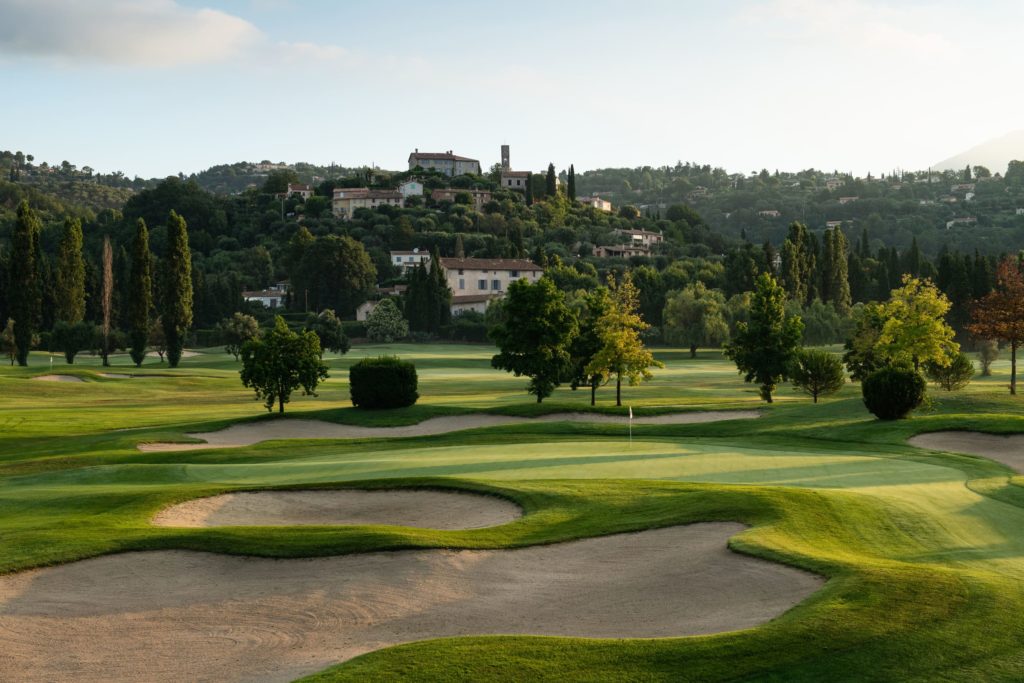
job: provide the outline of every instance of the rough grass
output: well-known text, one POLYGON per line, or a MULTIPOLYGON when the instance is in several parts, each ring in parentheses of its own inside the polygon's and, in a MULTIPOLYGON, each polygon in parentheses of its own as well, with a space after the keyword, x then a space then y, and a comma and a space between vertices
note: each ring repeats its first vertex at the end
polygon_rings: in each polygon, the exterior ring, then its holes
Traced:
MULTIPOLYGON (((87 357, 71 368, 54 363, 54 372, 71 372, 88 380, 79 384, 29 382, 30 375, 50 373, 45 357, 33 357, 33 368, 0 368, 0 573, 127 550, 179 548, 280 557, 295 557, 398 548, 495 548, 542 543, 698 521, 734 520, 752 527, 731 540, 732 548, 829 576, 826 588, 782 617, 757 629, 705 637, 640 640, 503 637, 456 638, 409 644, 364 655, 307 680, 712 680, 803 681, 840 680, 961 681, 1020 680, 1024 665, 1024 492, 1004 466, 984 459, 910 448, 904 440, 916 432, 953 429, 1024 432, 1024 404, 1004 394, 1005 366, 997 363, 994 377, 955 394, 933 391, 933 408, 905 422, 883 424, 869 418, 853 385, 817 407, 786 387, 760 420, 685 425, 635 426, 632 445, 619 425, 531 424, 406 439, 270 442, 247 448, 170 453, 139 453, 139 441, 186 440, 185 432, 207 431, 241 419, 268 419, 237 380, 237 364, 221 352, 184 360, 175 372, 148 361, 141 372, 122 365, 108 371, 152 374, 139 380, 101 378, 96 360, 87 357), (169 529, 150 526, 147 519, 163 505, 226 491, 309 486, 455 487, 511 498, 528 513, 518 521, 488 529, 445 531, 381 526, 339 527, 169 529)), ((469 346, 362 347, 331 363, 333 375, 319 398, 295 398, 288 411, 297 416, 373 425, 409 424, 435 415, 483 410, 530 414, 539 409, 522 391, 524 382, 488 369, 489 348, 469 346), (424 399, 412 409, 368 414, 346 407, 345 368, 356 359, 386 351, 416 361, 424 399)), ((668 366, 651 385, 625 390, 635 410, 752 407, 757 396, 716 353, 706 352, 694 362, 677 350, 663 350, 668 366)), ((539 411, 587 409, 588 395, 560 389, 539 411)), ((600 410, 614 410, 611 391, 602 391, 600 410)))

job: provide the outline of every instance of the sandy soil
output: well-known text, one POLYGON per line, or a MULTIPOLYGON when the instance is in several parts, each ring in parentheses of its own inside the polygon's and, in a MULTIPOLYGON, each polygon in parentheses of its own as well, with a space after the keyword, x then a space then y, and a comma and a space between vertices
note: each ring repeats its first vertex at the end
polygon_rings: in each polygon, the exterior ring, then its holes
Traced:
MULTIPOLYGON (((398 437, 433 435, 475 428, 536 422, 575 422, 628 424, 628 417, 587 413, 558 413, 535 418, 529 418, 482 414, 477 414, 431 418, 414 425, 395 427, 368 427, 345 425, 313 420, 293 419, 280 419, 234 425, 216 432, 192 433, 187 436, 205 440, 203 444, 159 443, 138 444, 141 451, 180 451, 210 448, 242 447, 265 441, 287 439, 332 439, 398 437)), ((635 418, 632 422, 637 425, 654 424, 683 424, 757 418, 761 414, 756 411, 704 411, 635 418)))
POLYGON ((1024 434, 1010 435, 1000 435, 962 431, 949 431, 923 434, 912 437, 908 441, 911 445, 922 448, 968 454, 985 457, 1007 465, 1018 473, 1024 474, 1024 434))
POLYGON ((113 373, 100 373, 101 377, 112 379, 132 379, 137 377, 131 374, 113 373))
POLYGON ((728 552, 725 540, 743 526, 716 522, 537 547, 498 551, 405 551, 302 560, 273 560, 177 551, 119 554, 0 578, 0 681, 288 681, 359 654, 393 644, 437 637, 476 634, 536 634, 599 637, 656 637, 711 633, 752 627, 777 616, 818 589, 824 580, 806 572, 728 552))
POLYGON ((235 493, 197 499, 170 507, 157 514, 152 520, 155 525, 181 527, 384 524, 439 529, 465 529, 495 526, 513 521, 521 516, 522 510, 514 503, 492 496, 430 490, 363 491, 347 490, 271 491, 235 493))
POLYGON ((79 377, 71 375, 51 374, 47 375, 43 375, 30 378, 36 381, 59 382, 83 382, 83 380, 79 377))
MULTIPOLYGON (((188 358, 195 357, 201 355, 200 353, 193 351, 187 350, 183 350, 181 356, 183 358, 188 358)), ((150 351, 145 355, 152 358, 159 358, 159 354, 155 351, 150 351)))

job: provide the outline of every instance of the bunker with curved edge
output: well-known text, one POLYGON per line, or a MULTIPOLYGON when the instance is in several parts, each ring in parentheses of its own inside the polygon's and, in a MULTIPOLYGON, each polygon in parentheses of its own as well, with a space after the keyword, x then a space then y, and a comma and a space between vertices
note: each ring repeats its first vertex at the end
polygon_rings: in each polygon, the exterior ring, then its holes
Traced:
MULTIPOLYGON (((213 432, 191 433, 186 436, 204 440, 202 444, 172 443, 142 443, 137 446, 141 451, 182 451, 213 448, 227 448, 248 446, 265 441, 288 439, 323 439, 378 438, 434 435, 477 428, 543 422, 571 422, 626 425, 630 421, 626 416, 591 413, 556 413, 532 418, 485 414, 474 414, 431 418, 416 424, 396 427, 367 427, 301 419, 276 419, 238 424, 213 432)), ((690 424, 742 419, 753 419, 761 416, 758 411, 709 411, 678 413, 633 418, 634 425, 690 424)))
POLYGON ((154 525, 176 527, 331 525, 394 525, 449 530, 480 528, 501 525, 518 519, 523 513, 517 504, 495 496, 433 490, 374 490, 335 489, 241 492, 196 499, 172 506, 158 513, 152 520, 154 525))
POLYGON ((983 457, 1002 463, 1020 474, 1024 474, 1024 434, 1000 435, 980 432, 958 431, 941 431, 916 435, 908 440, 908 444, 921 448, 961 453, 983 457))
POLYGON ((613 638, 646 638, 705 634, 749 628, 779 616, 823 586, 822 577, 778 564, 729 552, 726 541, 745 527, 733 523, 705 523, 509 550, 467 551, 433 550, 383 552, 316 559, 278 560, 177 551, 123 553, 0 577, 0 680, 36 681, 288 681, 371 650, 409 641, 460 635, 524 634, 613 638))

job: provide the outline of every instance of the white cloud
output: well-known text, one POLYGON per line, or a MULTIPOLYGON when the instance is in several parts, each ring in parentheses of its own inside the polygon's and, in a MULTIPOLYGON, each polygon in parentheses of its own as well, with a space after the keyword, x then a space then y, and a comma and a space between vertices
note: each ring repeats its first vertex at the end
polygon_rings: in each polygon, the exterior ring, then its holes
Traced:
POLYGON ((86 61, 120 65, 166 67, 222 61, 235 56, 265 39, 259 29, 244 19, 217 10, 185 8, 172 0, 116 0, 109 2, 91 2, 84 0, 0 0, 0 53, 48 58, 67 63, 86 61))

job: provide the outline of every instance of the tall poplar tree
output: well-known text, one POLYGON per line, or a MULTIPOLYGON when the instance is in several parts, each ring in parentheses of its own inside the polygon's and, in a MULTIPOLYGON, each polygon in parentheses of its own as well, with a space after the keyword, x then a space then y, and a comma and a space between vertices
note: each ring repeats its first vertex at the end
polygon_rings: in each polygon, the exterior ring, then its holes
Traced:
POLYGON ((65 221, 62 237, 59 245, 58 266, 56 277, 56 319, 73 325, 83 321, 85 314, 85 264, 82 252, 83 236, 81 224, 78 219, 67 217, 65 221))
POLYGON ((168 364, 172 367, 177 367, 184 348, 185 338, 193 320, 193 295, 191 269, 191 257, 186 223, 182 217, 172 210, 167 224, 167 254, 163 261, 163 281, 161 309, 161 319, 166 341, 168 364))
POLYGON ((140 367, 145 357, 150 331, 150 313, 153 307, 152 278, 152 257, 149 247, 148 229, 143 218, 138 218, 136 229, 132 244, 131 267, 129 278, 130 282, 128 292, 128 318, 127 322, 130 338, 130 355, 135 365, 140 367))
POLYGON ((9 306, 11 317, 14 321, 14 337, 16 348, 16 359, 19 365, 25 366, 40 314, 40 292, 36 258, 41 221, 35 211, 30 208, 27 200, 22 200, 17 209, 17 218, 12 238, 12 255, 9 273, 11 286, 9 306))
POLYGON ((102 312, 101 335, 101 354, 103 367, 109 366, 109 354, 111 350, 112 315, 114 282, 113 269, 113 252, 109 237, 104 238, 102 253, 102 279, 101 308, 102 312))

